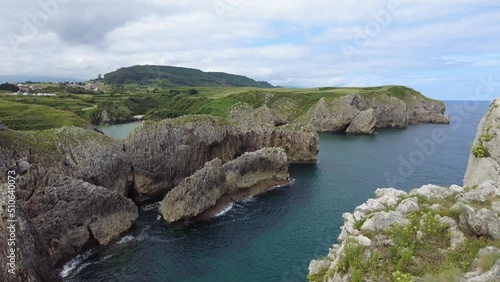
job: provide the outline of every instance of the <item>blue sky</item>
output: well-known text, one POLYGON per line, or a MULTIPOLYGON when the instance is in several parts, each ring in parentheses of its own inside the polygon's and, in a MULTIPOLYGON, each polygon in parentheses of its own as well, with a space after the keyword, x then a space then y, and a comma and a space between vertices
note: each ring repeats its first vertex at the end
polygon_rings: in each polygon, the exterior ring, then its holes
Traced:
POLYGON ((148 0, 73 1, 65 0, 29 0, 2 4, 0 31, 8 36, 8 40, 0 42, 0 75, 23 75, 72 77, 88 79, 124 66, 139 64, 156 64, 192 67, 208 71, 221 71, 242 74, 260 80, 266 80, 276 85, 303 87, 332 86, 370 86, 388 84, 398 84, 410 86, 433 98, 450 100, 475 99, 475 91, 486 77, 493 81, 488 94, 481 97, 490 101, 500 90, 500 71, 500 1, 431 0, 374 0, 370 1, 304 0, 277 1, 247 0, 196 0, 174 1, 148 0))

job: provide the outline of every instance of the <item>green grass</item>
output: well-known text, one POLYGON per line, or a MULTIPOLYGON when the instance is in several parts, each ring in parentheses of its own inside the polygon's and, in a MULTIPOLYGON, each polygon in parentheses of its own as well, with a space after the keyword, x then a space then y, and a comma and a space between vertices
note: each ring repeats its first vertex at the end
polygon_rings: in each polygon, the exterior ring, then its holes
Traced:
POLYGON ((485 158, 490 156, 489 149, 482 143, 478 143, 477 145, 472 148, 472 152, 476 158, 485 158))
POLYGON ((9 102, 4 100, 0 100, 0 121, 9 128, 15 130, 41 130, 66 126, 70 126, 72 125, 80 127, 85 127, 89 124, 72 112, 59 110, 51 107, 38 105, 30 105, 13 102, 9 102))
POLYGON ((490 270, 493 267, 497 260, 500 260, 500 254, 496 254, 490 253, 483 256, 479 259, 478 266, 479 268, 480 266, 481 270, 486 271, 490 270))
MULTIPOLYGON (((315 105, 322 98, 330 101, 348 94, 357 93, 365 97, 372 97, 377 98, 384 94, 412 102, 414 97, 427 99, 417 91, 401 86, 385 86, 361 88, 351 87, 346 88, 336 87, 298 89, 292 88, 223 87, 194 86, 178 87, 165 87, 137 84, 115 85, 103 85, 104 92, 89 94, 72 94, 64 87, 57 84, 46 84, 59 95, 55 97, 9 95, 5 93, 0 93, 0 100, 19 104, 44 106, 54 109, 72 112, 88 122, 93 123, 100 112, 104 110, 111 114, 113 120, 123 122, 131 119, 135 115, 146 115, 146 119, 159 120, 193 114, 208 114, 216 116, 225 117, 233 106, 240 102, 248 103, 255 108, 266 105, 281 117, 290 120, 302 121, 309 109, 315 105), (181 94, 175 95, 175 92, 187 93, 190 88, 195 88, 199 93, 194 95, 181 94)), ((11 123, 17 129, 41 129, 48 127, 45 125, 36 124, 23 126, 15 121, 15 117, 10 117, 13 112, 9 111, 2 114, 5 120, 13 119, 11 123)), ((32 120, 28 119, 26 124, 32 124, 32 120)), ((72 121, 65 124, 73 124, 72 121)))

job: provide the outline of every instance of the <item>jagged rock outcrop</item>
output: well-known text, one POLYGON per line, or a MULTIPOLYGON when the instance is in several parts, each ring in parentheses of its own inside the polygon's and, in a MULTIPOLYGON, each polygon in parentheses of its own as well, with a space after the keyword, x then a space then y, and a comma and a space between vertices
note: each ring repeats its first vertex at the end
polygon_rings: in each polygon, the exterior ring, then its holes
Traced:
POLYGON ((123 150, 123 145, 102 134, 75 127, 67 127, 57 130, 55 136, 55 143, 60 154, 64 156, 64 165, 73 169, 72 177, 84 180, 98 186, 103 186, 115 191, 124 196, 128 195, 128 188, 131 186, 133 178, 129 158, 123 150))
POLYGON ((364 98, 366 103, 368 107, 374 109, 377 120, 376 128, 405 128, 408 124, 407 109, 407 105, 403 100, 383 94, 376 97, 368 97, 364 98))
POLYGON ((23 205, 45 239, 48 246, 49 254, 55 266, 90 247, 97 245, 106 245, 117 239, 130 228, 138 215, 137 207, 132 201, 107 188, 96 186, 84 181, 63 176, 53 180, 46 188, 36 190, 33 196, 27 201, 23 205))
POLYGON ((369 109, 359 113, 351 122, 346 131, 347 134, 373 134, 375 131, 375 127, 377 122, 377 118, 373 109, 369 109))
POLYGON ((16 204, 14 213, 16 222, 13 224, 7 221, 10 217, 11 207, 8 208, 7 187, 0 185, 0 240, 3 242, 0 245, 0 281, 25 282, 36 282, 40 281, 53 282, 62 281, 52 264, 47 250, 47 246, 44 239, 35 225, 27 215, 23 208, 16 204), (9 241, 11 232, 11 230, 16 237, 9 241), (8 242, 13 242, 16 244, 10 246, 8 242), (10 252, 12 248, 14 252, 10 252))
MULTIPOLYGON (((53 130, 34 132, 20 132, 7 130, 0 133, 0 166, 4 171, 11 170, 16 171, 16 191, 19 203, 38 228, 42 237, 46 241, 52 262, 56 265, 92 245, 104 245, 109 244, 129 228, 137 216, 137 208, 132 202, 123 196, 127 184, 123 180, 131 169, 120 145, 112 140, 94 131, 76 128, 62 128, 53 130), (100 183, 109 187, 97 186, 83 180, 100 183)), ((1 173, 0 180, 5 183, 5 174, 1 173)))
POLYGON ((228 205, 227 201, 220 202, 221 198, 225 196, 231 201, 235 201, 241 197, 261 193, 277 185, 282 185, 288 183, 288 163, 286 155, 283 149, 279 148, 266 148, 255 152, 247 153, 231 161, 224 163, 219 159, 215 159, 205 164, 203 168, 197 171, 191 176, 184 179, 175 188, 170 191, 161 203, 160 210, 164 218, 171 223, 182 219, 186 220, 195 217, 199 215, 208 209, 217 205, 228 205))
MULTIPOLYGON (((118 142, 95 131, 74 127, 62 127, 64 128, 43 131, 21 132, 8 130, 0 133, 0 167, 4 172, 9 168, 14 168, 20 172, 18 195, 21 201, 27 200, 37 188, 45 186, 51 177, 55 175, 64 175, 83 180, 99 186, 104 186, 123 195, 127 195, 132 182, 132 171, 129 159, 123 150, 123 146, 118 142)), ((5 176, 0 175, 0 181, 5 176)))
POLYGON ((204 166, 206 162, 218 158, 224 163, 233 159, 246 152, 250 152, 269 147, 280 147, 284 149, 290 162, 295 163, 299 162, 312 163, 316 161, 319 145, 319 139, 317 134, 310 125, 292 124, 278 127, 263 124, 250 126, 246 124, 230 122, 222 118, 201 115, 203 116, 190 116, 153 123, 146 123, 141 127, 136 129, 125 141, 125 148, 131 159, 134 169, 134 200, 140 201, 165 194, 174 187, 183 179, 204 166))
POLYGON ((348 95, 343 97, 327 101, 325 98, 321 98, 319 102, 308 111, 307 118, 308 122, 311 123, 318 132, 336 132, 345 130, 356 116, 361 112, 356 106, 358 101, 363 101, 362 97, 358 95, 348 95))
POLYGON ((500 182, 500 142, 496 142, 500 131, 500 99, 495 99, 490 105, 488 113, 484 116, 479 125, 474 143, 473 143, 468 165, 464 180, 464 185, 468 187, 473 187, 481 183, 486 180, 491 180, 496 182, 500 182))

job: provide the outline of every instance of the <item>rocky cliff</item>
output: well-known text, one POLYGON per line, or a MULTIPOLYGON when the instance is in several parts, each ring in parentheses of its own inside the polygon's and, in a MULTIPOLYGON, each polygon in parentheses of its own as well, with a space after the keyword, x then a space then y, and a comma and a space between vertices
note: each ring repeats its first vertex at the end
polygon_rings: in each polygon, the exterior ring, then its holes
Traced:
POLYGON ((261 193, 277 185, 288 184, 288 162, 284 150, 280 148, 266 148, 255 152, 247 153, 233 160, 223 164, 219 158, 206 163, 204 167, 180 182, 178 186, 171 190, 161 203, 160 209, 163 216, 167 221, 174 222, 182 219, 187 220, 200 215, 212 207, 219 205, 216 209, 222 209, 233 201, 237 201, 249 196, 261 193))
POLYGON ((309 266, 309 281, 500 281, 500 187, 498 167, 499 156, 494 153, 500 141, 496 134, 496 117, 500 114, 499 99, 491 103, 490 110, 480 124, 468 167, 464 186, 440 187, 428 184, 409 193, 391 188, 379 189, 375 192, 376 197, 357 207, 353 213, 345 213, 343 217, 344 221, 338 241, 330 250, 327 256, 320 260, 313 260, 309 266))
POLYGON ((228 113, 228 118, 243 121, 248 118, 267 123, 282 124, 299 122, 312 124, 317 132, 345 132, 349 127, 348 134, 372 134, 376 128, 403 128, 410 124, 425 123, 449 123, 449 118, 444 115, 446 106, 442 102, 430 99, 410 88, 399 86, 387 86, 361 89, 325 89, 318 92, 289 94, 268 92, 250 92, 232 98, 246 102, 235 104, 228 113), (251 117, 256 115, 254 108, 259 109, 260 116, 256 119, 251 117))
POLYGON ((8 130, 0 131, 0 182, 6 183, 5 171, 16 171, 16 193, 18 202, 37 227, 48 248, 52 264, 57 265, 74 255, 94 245, 106 245, 115 240, 130 227, 137 216, 137 207, 128 199, 123 196, 127 188, 126 180, 131 169, 120 145, 96 132, 78 128, 62 128, 62 129, 33 132, 20 132, 8 130))
POLYGON ((44 239, 35 225, 27 215, 23 208, 19 205, 15 205, 16 222, 12 231, 8 230, 13 227, 7 220, 10 218, 9 213, 11 211, 8 207, 7 187, 1 184, 0 189, 0 239, 2 243, 0 247, 0 281, 25 282, 34 282, 43 281, 52 282, 63 281, 53 267, 47 249, 48 249, 44 239), (16 234, 14 240, 8 241, 11 238, 11 234, 16 234), (15 242, 15 245, 9 246, 7 242, 15 242), (13 269, 12 274, 8 271, 13 269), (10 252, 11 248, 15 252, 10 252), (13 261, 8 256, 12 256, 13 261))
POLYGON ((364 96, 357 94, 351 94, 338 98, 328 100, 324 97, 313 107, 308 112, 302 119, 307 121, 313 125, 318 132, 333 132, 344 131, 350 127, 349 134, 372 134, 375 128, 401 128, 405 127, 409 124, 426 123, 449 123, 449 118, 444 115, 445 111, 445 107, 443 103, 415 95, 409 96, 403 100, 395 97, 384 94, 380 94, 376 96, 364 96), (361 128, 364 130, 356 130, 356 128, 361 128))
POLYGON ((500 182, 500 142, 497 141, 500 130, 500 109, 497 108, 500 106, 500 99, 495 99, 490 105, 490 111, 485 115, 481 121, 477 131, 476 137, 473 143, 468 165, 464 180, 464 185, 471 187, 475 186, 486 180, 491 180, 496 182, 500 182))
POLYGON ((23 204, 35 224, 39 229, 42 236, 46 241, 49 253, 54 265, 58 265, 90 247, 109 244, 115 241, 129 229, 138 216, 137 208, 132 201, 107 188, 93 185, 87 182, 63 176, 49 182, 46 187, 37 189, 31 198, 23 204))
POLYGON ((176 119, 152 123, 146 123, 131 133, 125 143, 126 152, 131 158, 134 170, 134 191, 133 196, 136 201, 140 201, 154 197, 164 195, 182 180, 204 166, 206 162, 218 158, 224 163, 234 159, 246 152, 250 152, 269 147, 280 147, 284 149, 288 158, 289 162, 295 163, 299 162, 312 163, 316 161, 319 145, 319 137, 310 125, 293 124, 279 127, 267 124, 250 125, 246 123, 231 122, 223 118, 202 115, 200 116, 188 116, 176 119))

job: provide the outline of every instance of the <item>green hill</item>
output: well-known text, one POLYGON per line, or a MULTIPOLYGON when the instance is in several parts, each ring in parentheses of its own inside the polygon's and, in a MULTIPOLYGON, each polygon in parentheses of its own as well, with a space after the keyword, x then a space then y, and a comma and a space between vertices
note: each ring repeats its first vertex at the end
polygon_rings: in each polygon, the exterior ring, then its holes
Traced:
POLYGON ((132 84, 149 85, 163 87, 190 86, 214 86, 237 87, 248 87, 271 88, 274 86, 266 82, 260 82, 244 76, 224 73, 220 72, 206 72, 196 69, 178 67, 146 65, 127 67, 122 68, 104 75, 104 83, 115 85, 132 84))

